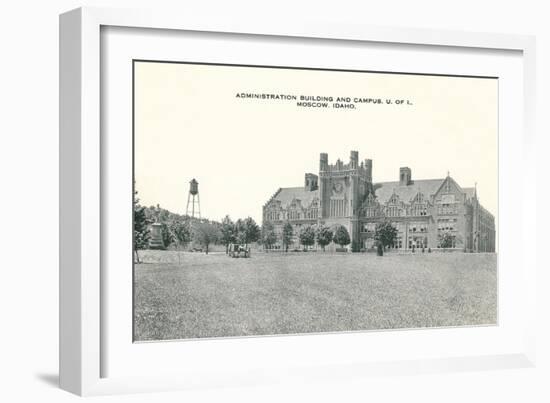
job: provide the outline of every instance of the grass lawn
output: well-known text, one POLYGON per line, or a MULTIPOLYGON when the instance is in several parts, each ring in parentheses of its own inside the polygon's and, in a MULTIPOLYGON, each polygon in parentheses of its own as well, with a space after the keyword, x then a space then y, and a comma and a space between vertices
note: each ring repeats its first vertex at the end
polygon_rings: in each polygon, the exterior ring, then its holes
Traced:
POLYGON ((400 255, 387 254, 383 257, 367 254, 279 253, 268 254, 256 253, 249 259, 233 259, 221 254, 182 253, 167 251, 141 251, 145 263, 135 265, 135 340, 152 340, 362 330, 496 324, 497 317, 497 259, 495 254, 471 254, 455 253, 400 255))

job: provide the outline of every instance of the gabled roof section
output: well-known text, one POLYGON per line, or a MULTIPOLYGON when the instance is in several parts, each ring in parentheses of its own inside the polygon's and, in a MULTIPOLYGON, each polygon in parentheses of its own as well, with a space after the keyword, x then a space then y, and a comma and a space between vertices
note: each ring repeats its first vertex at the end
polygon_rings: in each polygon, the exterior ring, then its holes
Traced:
POLYGON ((390 202, 390 204, 396 205, 400 203, 402 201, 397 193, 396 194, 394 189, 394 191, 390 197, 388 201, 390 202))
POLYGON ((319 197, 319 191, 317 190, 310 191, 303 187, 292 187, 290 188, 281 188, 279 192, 276 193, 270 202, 274 200, 280 201, 282 208, 286 209, 290 205, 294 199, 300 200, 301 206, 305 208, 309 207, 314 199, 319 197))
POLYGON ((445 186, 449 186, 449 191, 451 187, 451 186, 455 186, 460 193, 465 193, 463 189, 460 186, 452 177, 448 176, 442 181, 442 183, 441 184, 435 193, 437 193, 445 186))
POLYGON ((265 207, 271 204, 272 202, 280 192, 282 189, 283 188, 278 188, 276 192, 271 196, 267 203, 264 204, 264 208, 265 207))
POLYGON ((419 204, 425 203, 426 201, 429 197, 429 195, 425 195, 424 193, 420 192, 418 192, 413 198, 411 201, 412 203, 419 204))
POLYGON ((425 198, 428 198, 436 193, 444 181, 446 179, 438 179, 414 180, 410 185, 400 185, 399 181, 391 182, 382 182, 377 185, 381 185, 375 192, 379 202, 384 204, 388 202, 394 192, 399 198, 401 202, 410 203, 419 192, 423 194, 425 198))
POLYGON ((371 192, 369 192, 363 204, 366 206, 371 206, 379 204, 378 200, 377 200, 371 192))

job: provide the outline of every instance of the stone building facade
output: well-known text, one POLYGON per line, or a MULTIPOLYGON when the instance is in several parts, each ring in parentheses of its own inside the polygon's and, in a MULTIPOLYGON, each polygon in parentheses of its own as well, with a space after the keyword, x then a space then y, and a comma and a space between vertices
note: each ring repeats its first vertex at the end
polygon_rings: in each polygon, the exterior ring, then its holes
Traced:
POLYGON ((373 161, 369 159, 360 162, 358 152, 352 150, 348 164, 338 159, 334 164, 329 164, 327 153, 320 153, 319 174, 306 173, 303 186, 278 189, 263 207, 263 221, 272 223, 280 241, 284 223, 290 222, 294 228, 294 248, 300 244, 297 236, 303 227, 311 225, 346 226, 352 241, 350 249, 357 251, 373 248, 375 228, 378 222, 389 220, 399 231, 393 248, 403 250, 430 248, 435 250, 441 247, 441 234, 448 234, 453 249, 471 252, 495 252, 495 217, 480 204, 475 188, 463 188, 449 175, 440 179, 414 180, 410 167, 400 167, 398 181, 373 183, 373 161))

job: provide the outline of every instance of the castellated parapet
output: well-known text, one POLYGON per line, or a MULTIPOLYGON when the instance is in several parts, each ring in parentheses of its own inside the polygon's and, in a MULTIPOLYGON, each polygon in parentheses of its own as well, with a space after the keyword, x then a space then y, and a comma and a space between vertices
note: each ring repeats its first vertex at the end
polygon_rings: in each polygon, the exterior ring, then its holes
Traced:
POLYGON ((370 183, 372 180, 372 160, 367 159, 359 164, 359 153, 356 151, 351 151, 349 163, 345 163, 338 158, 334 164, 328 164, 328 153, 320 153, 320 170, 319 177, 334 176, 344 176, 349 175, 365 177, 370 183))

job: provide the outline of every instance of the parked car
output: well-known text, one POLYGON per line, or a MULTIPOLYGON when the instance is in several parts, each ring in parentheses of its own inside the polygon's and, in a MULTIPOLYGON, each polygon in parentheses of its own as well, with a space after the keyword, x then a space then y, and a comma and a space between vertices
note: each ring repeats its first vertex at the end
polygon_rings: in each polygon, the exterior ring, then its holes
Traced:
POLYGON ((243 244, 230 244, 228 250, 228 255, 233 258, 238 258, 242 257, 245 258, 249 258, 250 256, 250 247, 247 246, 243 244))

